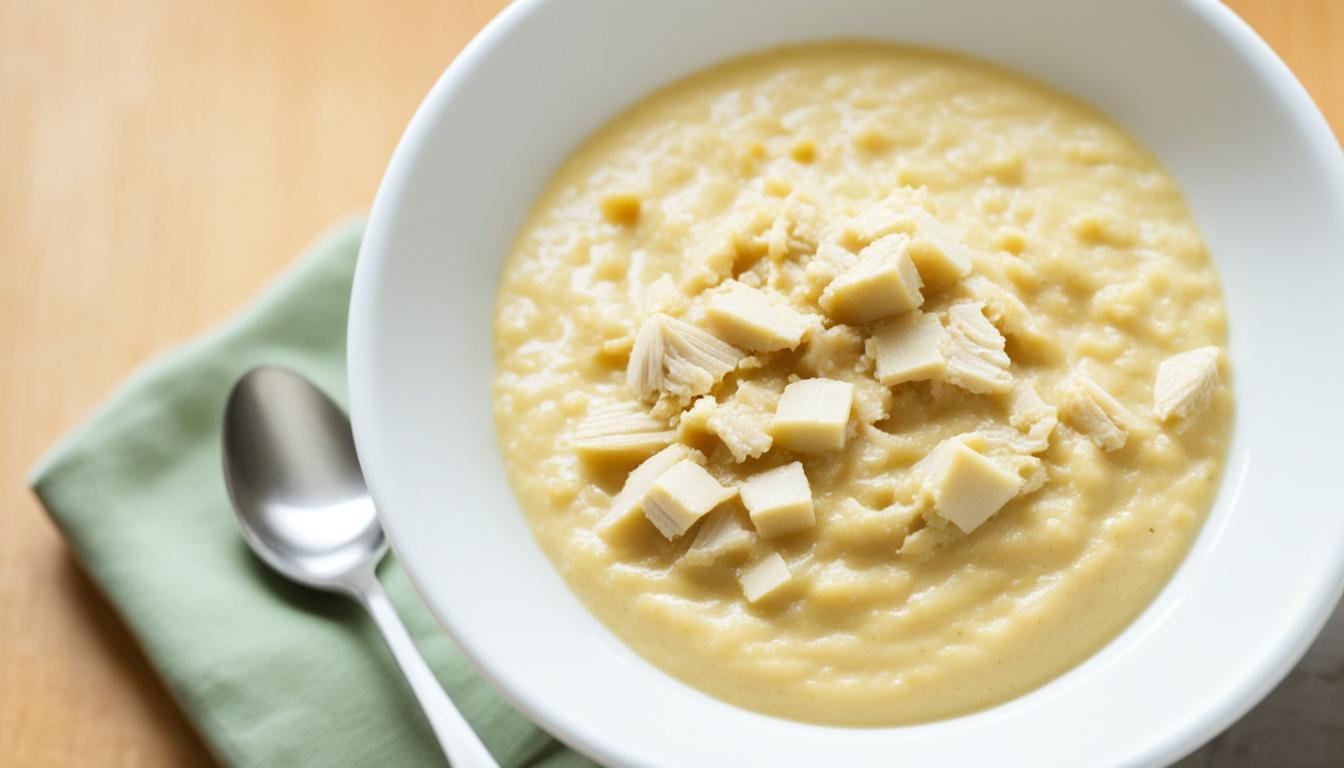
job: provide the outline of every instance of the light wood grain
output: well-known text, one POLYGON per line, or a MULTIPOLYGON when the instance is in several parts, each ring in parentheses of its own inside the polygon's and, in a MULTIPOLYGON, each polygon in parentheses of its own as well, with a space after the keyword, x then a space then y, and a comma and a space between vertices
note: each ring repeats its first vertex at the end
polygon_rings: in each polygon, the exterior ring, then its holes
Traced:
MULTIPOLYGON (((81 572, 24 485, 24 474, 38 456, 79 421, 140 362, 230 314, 319 232, 340 217, 367 208, 387 158, 416 103, 461 46, 503 4, 498 0, 409 0, 389 4, 343 0, 125 0, 0 0, 0 766, 131 766, 203 764, 210 759, 116 618, 81 572)), ((1237 0, 1231 3, 1285 58, 1339 129, 1344 126, 1344 0, 1237 0)))

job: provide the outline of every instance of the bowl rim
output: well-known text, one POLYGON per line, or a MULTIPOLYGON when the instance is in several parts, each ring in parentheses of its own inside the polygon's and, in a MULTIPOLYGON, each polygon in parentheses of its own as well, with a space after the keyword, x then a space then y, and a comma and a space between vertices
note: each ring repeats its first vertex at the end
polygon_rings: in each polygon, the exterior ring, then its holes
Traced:
MULTIPOLYGON (((471 77, 482 60, 526 18, 556 0, 515 0, 484 26, 445 69, 416 110, 395 149, 376 194, 356 266, 348 323, 347 360, 350 400, 356 443, 367 468, 370 455, 378 450, 367 426, 360 427, 373 408, 364 405, 375 390, 370 366, 361 365, 378 343, 370 323, 365 322, 381 286, 381 266, 390 255, 382 246, 392 225, 392 213, 402 204, 405 182, 419 150, 432 132, 437 115, 443 112, 462 83, 471 77)), ((1235 722, 1263 699, 1303 657, 1344 595, 1344 559, 1333 561, 1333 572, 1313 583, 1314 591, 1303 603, 1311 607, 1294 615, 1292 624, 1234 683, 1190 728, 1153 740, 1137 758, 1144 764, 1165 764, 1182 758, 1235 722)), ((1209 27, 1285 99, 1290 115, 1310 140, 1312 154, 1321 159, 1337 189, 1344 190, 1344 154, 1323 115, 1287 65, 1245 21, 1218 0, 1179 0, 1209 27)), ((524 691, 507 686, 492 670, 491 655, 461 640, 451 621, 428 596, 415 563, 402 559, 404 570, 423 602, 476 668, 528 717, 567 744, 604 763, 625 764, 630 758, 610 741, 590 738, 590 734, 572 729, 563 718, 539 705, 524 691)), ((397 530, 380 509, 392 548, 399 553, 397 530)))

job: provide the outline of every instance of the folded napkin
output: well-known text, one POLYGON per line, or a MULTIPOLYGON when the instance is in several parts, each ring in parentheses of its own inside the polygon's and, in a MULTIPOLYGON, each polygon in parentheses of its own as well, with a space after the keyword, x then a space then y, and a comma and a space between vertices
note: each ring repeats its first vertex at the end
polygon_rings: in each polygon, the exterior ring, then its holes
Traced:
MULTIPOLYGON (((113 603, 193 722, 224 763, 239 766, 443 765, 436 742, 375 627, 354 602, 297 587, 272 574, 249 552, 238 532, 221 478, 220 421, 227 393, 238 375, 259 364, 281 364, 299 370, 343 402, 347 305, 362 225, 354 222, 325 239, 258 302, 225 327, 174 352, 142 371, 35 469, 30 482, 87 570, 113 603)), ((518 714, 463 658, 419 601, 398 564, 389 556, 379 576, 423 654, 455 702, 503 767, 592 765, 518 714)))

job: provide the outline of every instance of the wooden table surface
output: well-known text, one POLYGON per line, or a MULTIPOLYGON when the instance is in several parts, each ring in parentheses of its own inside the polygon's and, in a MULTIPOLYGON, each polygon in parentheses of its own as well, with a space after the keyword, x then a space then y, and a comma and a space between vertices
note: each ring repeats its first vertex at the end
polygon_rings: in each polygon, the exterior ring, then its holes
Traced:
MULTIPOLYGON (((498 0, 410 0, 389 4, 343 0, 0 0, 0 766, 80 766, 200 765, 210 759, 122 625, 81 571, 23 482, 30 465, 143 361, 229 315, 332 221, 367 208, 396 139, 419 100, 455 53, 503 4, 498 0)), ((1236 0, 1231 3, 1289 63, 1339 131, 1344 128, 1344 0, 1236 0)))

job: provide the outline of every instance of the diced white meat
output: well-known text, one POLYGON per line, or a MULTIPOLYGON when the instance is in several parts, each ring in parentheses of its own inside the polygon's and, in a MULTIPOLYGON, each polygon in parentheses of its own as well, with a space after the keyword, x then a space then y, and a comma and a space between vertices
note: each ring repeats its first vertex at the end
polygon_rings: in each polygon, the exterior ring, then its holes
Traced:
POLYGON ((633 402, 617 402, 593 409, 576 428, 574 434, 574 446, 579 455, 587 459, 616 458, 641 458, 657 451, 671 443, 676 434, 667 423, 652 416, 644 406, 633 402))
POLYGON ((813 501, 809 483, 802 464, 798 461, 750 476, 740 487, 741 499, 758 534, 764 539, 786 535, 811 527, 815 524, 813 501))
POLYGON ((1207 404, 1219 381, 1218 366, 1220 350, 1213 346, 1206 346, 1172 356, 1159 365, 1154 386, 1154 412, 1158 418, 1165 421, 1173 417, 1184 419, 1192 416, 1207 404))
POLYGON ((966 440, 954 438, 943 442, 922 464, 919 470, 926 474, 926 486, 931 494, 934 512, 954 524, 965 533, 970 533, 995 514, 1024 488, 1022 477, 999 466, 991 459, 969 446, 966 440))
POLYGON ((947 366, 942 350, 951 341, 946 339, 947 333, 937 315, 914 310, 884 322, 867 341, 869 353, 874 360, 876 377, 882 385, 891 386, 905 382, 945 378, 947 366))
POLYGON ((787 564, 778 553, 771 553, 759 562, 742 570, 738 578, 748 603, 756 603, 778 590, 790 581, 791 575, 787 564))
POLYGON ((636 336, 627 368, 627 384, 639 397, 651 397, 661 392, 687 398, 707 393, 727 373, 735 368, 744 355, 741 351, 710 333, 669 315, 658 313, 647 319, 636 336))
POLYGON ((846 438, 846 428, 852 408, 854 387, 850 383, 824 378, 813 378, 793 382, 786 387, 779 400, 771 428, 775 444, 788 450, 807 453, 812 453, 843 448, 846 438))
POLYGON ((1031 382, 1021 382, 1015 387, 1012 397, 1009 421, 1011 425, 1022 433, 1022 445, 1026 453, 1040 453, 1048 448, 1050 437, 1058 423, 1057 409, 1043 400, 1031 382))
POLYGON ((840 323, 857 324, 866 323, 913 309, 921 305, 924 299, 921 293, 922 282, 909 253, 910 238, 903 234, 893 234, 875 241, 860 252, 857 262, 829 284, 820 296, 819 303, 828 316, 840 323))
POLYGON ((968 391, 979 394, 1008 391, 1014 382, 1008 369, 1011 362, 1005 350, 1005 339, 999 331, 984 315, 982 302, 957 302, 947 309, 946 336, 943 342, 943 354, 946 361, 946 376, 950 382, 968 391))
POLYGON ((932 288, 946 288, 968 274, 972 266, 972 251, 951 233, 948 228, 921 207, 911 211, 917 225, 910 246, 911 257, 924 283, 932 288))
POLYGON ((782 299, 736 281, 729 281, 722 290, 711 297, 708 303, 706 319, 711 330, 722 339, 740 348, 752 351, 771 351, 796 348, 810 329, 820 325, 819 318, 796 311, 784 303, 782 299))
POLYGON ((1076 373, 1067 385, 1067 396, 1060 409, 1060 416, 1072 427, 1089 438, 1106 452, 1118 450, 1125 446, 1129 434, 1139 422, 1134 414, 1092 379, 1082 373, 1076 373))
POLYGON ((742 525, 738 518, 738 512, 730 506, 724 506, 710 513, 701 524, 690 547, 681 559, 690 565, 705 566, 712 564, 721 558, 749 549, 754 538, 753 534, 742 525))
POLYGON ((685 460, 699 459, 699 454, 681 443, 674 443, 645 460, 629 474, 622 489, 614 498, 610 509, 597 526, 599 533, 606 537, 611 537, 640 515, 643 497, 656 479, 673 466, 685 460))
POLYGON ((720 504, 737 495, 737 489, 724 487, 703 467, 694 461, 688 459, 677 463, 657 477, 642 498, 641 506, 646 516, 666 539, 670 540, 682 535, 698 520, 720 504))

